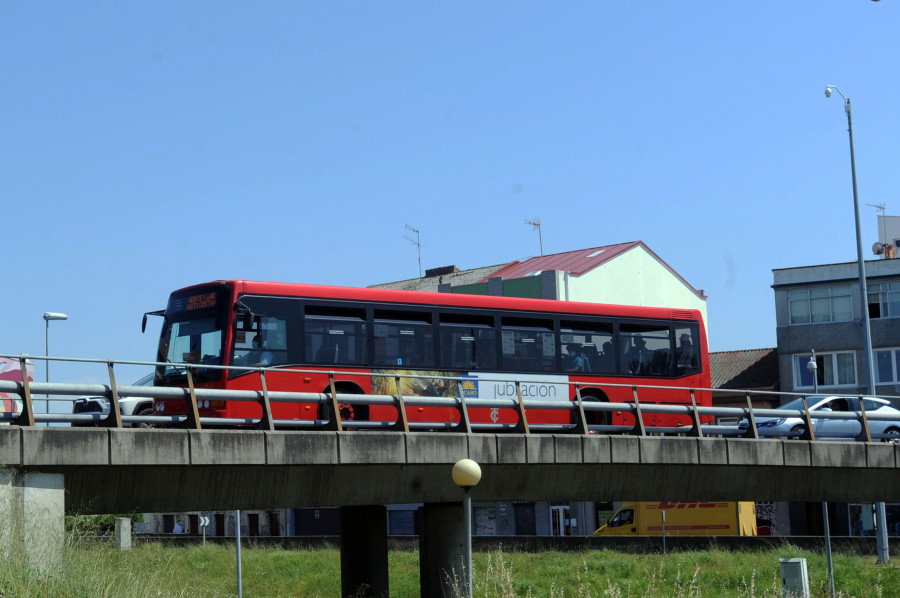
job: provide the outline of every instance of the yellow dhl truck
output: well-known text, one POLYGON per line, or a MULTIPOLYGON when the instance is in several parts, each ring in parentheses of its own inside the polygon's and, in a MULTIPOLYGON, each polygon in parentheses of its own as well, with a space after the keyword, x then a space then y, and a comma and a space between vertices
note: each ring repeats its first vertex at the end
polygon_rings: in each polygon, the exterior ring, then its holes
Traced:
POLYGON ((653 502, 625 502, 622 506, 608 522, 593 533, 598 536, 636 536, 641 535, 704 536, 757 536, 757 528, 754 502, 676 502, 657 501, 653 502))

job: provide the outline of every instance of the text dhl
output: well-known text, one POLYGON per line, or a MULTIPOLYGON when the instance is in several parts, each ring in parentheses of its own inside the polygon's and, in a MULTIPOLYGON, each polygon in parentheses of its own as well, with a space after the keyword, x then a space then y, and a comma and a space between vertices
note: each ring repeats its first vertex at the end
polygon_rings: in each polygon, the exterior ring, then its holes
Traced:
POLYGON ((728 503, 720 502, 668 502, 664 501, 654 505, 647 505, 647 509, 656 510, 689 509, 700 508, 698 509, 713 508, 722 508, 728 505, 728 503))

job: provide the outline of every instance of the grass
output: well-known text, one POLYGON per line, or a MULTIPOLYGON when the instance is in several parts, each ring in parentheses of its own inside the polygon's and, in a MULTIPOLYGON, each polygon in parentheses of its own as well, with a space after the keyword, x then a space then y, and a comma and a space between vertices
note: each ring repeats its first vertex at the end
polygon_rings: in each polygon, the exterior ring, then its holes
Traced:
MULTIPOLYGON (((825 555, 808 551, 783 548, 773 551, 731 553, 718 550, 639 555, 603 551, 523 553, 492 552, 474 554, 474 596, 486 598, 510 598, 527 597, 574 598, 782 598, 779 558, 807 558, 812 597, 828 597, 825 555)), ((60 563, 44 576, 32 571, 14 554, 0 561, 0 598, 53 597, 115 598, 184 597, 223 597, 236 595, 236 562, 234 546, 209 545, 205 546, 165 547, 156 543, 138 545, 130 551, 115 551, 107 541, 70 539, 60 563)), ((332 598, 340 595, 340 556, 338 550, 294 550, 245 547, 242 552, 243 593, 247 598, 292 596, 332 598)), ((874 558, 840 553, 834 556, 837 595, 843 598, 900 598, 900 566, 874 566, 874 558)), ((390 596, 394 598, 419 597, 419 565, 417 552, 390 552, 390 596)))

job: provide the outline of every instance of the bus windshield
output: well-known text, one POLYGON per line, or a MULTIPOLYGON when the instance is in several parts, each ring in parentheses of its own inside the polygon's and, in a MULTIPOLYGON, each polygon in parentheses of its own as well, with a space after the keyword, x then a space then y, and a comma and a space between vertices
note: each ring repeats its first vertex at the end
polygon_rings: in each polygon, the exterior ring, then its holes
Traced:
MULTIPOLYGON (((167 364, 158 368, 156 384, 174 384, 186 378, 186 364, 213 365, 222 365, 227 311, 227 297, 220 297, 224 290, 215 288, 208 290, 193 290, 171 296, 166 312, 166 319, 161 336, 158 360, 167 364)), ((215 368, 196 368, 191 371, 197 381, 217 380, 223 375, 223 371, 215 368)))

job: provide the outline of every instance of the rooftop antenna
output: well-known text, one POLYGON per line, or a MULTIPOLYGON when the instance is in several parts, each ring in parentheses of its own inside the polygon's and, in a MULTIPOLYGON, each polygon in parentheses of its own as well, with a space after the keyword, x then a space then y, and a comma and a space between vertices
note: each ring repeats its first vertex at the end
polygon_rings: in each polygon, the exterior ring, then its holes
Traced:
POLYGON ((882 220, 881 225, 881 234, 879 238, 879 243, 884 243, 885 236, 884 223, 886 205, 882 203, 880 204, 866 204, 867 206, 872 207, 876 209, 881 211, 882 220))
POLYGON ((416 238, 414 239, 408 235, 404 235, 404 237, 417 247, 418 253, 419 279, 422 277, 421 248, 421 244, 420 239, 419 230, 408 224, 404 226, 408 230, 416 234, 416 238))
POLYGON ((541 257, 543 255, 543 251, 541 229, 541 222, 539 218, 536 217, 532 219, 525 219, 524 223, 533 227, 532 231, 536 228, 539 234, 540 250, 541 257))

